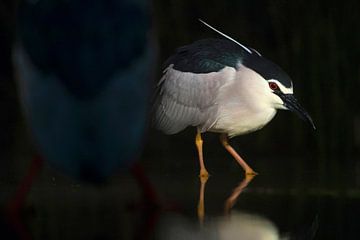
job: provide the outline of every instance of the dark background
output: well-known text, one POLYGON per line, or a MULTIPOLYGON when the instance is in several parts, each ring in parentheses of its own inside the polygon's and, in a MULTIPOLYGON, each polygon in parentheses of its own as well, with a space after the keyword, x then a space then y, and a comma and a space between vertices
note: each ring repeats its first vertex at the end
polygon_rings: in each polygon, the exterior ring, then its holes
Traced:
MULTIPOLYGON (((262 130, 251 134, 234 138, 230 141, 252 167, 260 173, 244 203, 269 217, 279 225, 281 230, 293 229, 301 223, 309 223, 316 214, 320 215, 320 226, 319 239, 351 239, 358 234, 360 188, 360 94, 360 68, 359 64, 360 50, 360 2, 355 0, 339 1, 287 1, 283 0, 267 1, 220 1, 154 0, 153 5, 153 18, 159 52, 156 81, 160 78, 162 70, 161 64, 178 47, 199 39, 219 36, 201 24, 197 19, 201 18, 246 45, 252 47, 282 67, 293 78, 295 95, 313 118, 317 128, 314 132, 310 126, 289 112, 279 111, 276 117, 262 130), (259 189, 278 189, 278 194, 263 195, 269 207, 255 207, 250 203, 259 202, 257 193, 259 189), (289 211, 284 211, 283 204, 289 204, 289 211)), ((15 23, 16 1, 2 0, 0 4, 0 142, 0 197, 2 205, 9 198, 29 165, 31 157, 35 150, 24 121, 17 95, 15 73, 11 61, 11 50, 15 40, 15 23)), ((144 165, 160 194, 173 201, 179 201, 192 206, 184 209, 191 209, 196 205, 197 175, 198 167, 194 139, 195 129, 189 129, 175 136, 166 136, 150 127, 140 162, 144 165), (178 192, 185 187, 190 193, 189 197, 178 192), (173 179, 178 187, 165 187, 173 179)), ((213 199, 225 192, 229 192, 241 178, 242 170, 221 147, 216 134, 204 134, 204 151, 207 167, 213 179, 208 188, 213 199), (221 184, 214 179, 229 178, 221 184)), ((73 199, 74 182, 47 166, 35 184, 35 189, 28 202, 33 212, 29 226, 35 236, 52 237, 51 232, 60 230, 50 224, 39 223, 38 216, 48 216, 47 221, 58 214, 60 219, 72 214, 47 213, 41 206, 43 201, 56 201, 57 197, 44 198, 47 194, 40 190, 55 177, 64 187, 67 199, 73 199)), ((97 196, 92 188, 86 185, 81 196, 86 212, 95 204, 100 210, 91 216, 95 219, 103 214, 110 218, 115 213, 101 205, 101 201, 110 201, 112 188, 108 187, 97 196), (99 200, 86 202, 89 196, 99 200)), ((111 186, 118 184, 125 186, 125 192, 133 193, 134 184, 126 185, 120 176, 111 180, 111 186)), ((114 228, 132 220, 115 218, 114 228)), ((76 211, 78 206, 70 200, 67 207, 69 212, 76 211)), ((218 214, 221 208, 209 207, 210 213, 218 214)))

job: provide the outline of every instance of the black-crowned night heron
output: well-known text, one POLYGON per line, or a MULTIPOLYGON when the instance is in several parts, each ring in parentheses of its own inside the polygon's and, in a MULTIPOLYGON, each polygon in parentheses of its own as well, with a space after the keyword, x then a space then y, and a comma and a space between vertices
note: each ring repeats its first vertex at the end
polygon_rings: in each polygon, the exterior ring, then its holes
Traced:
POLYGON ((158 84, 154 121, 157 128, 168 134, 175 134, 189 126, 197 127, 196 141, 199 157, 201 177, 209 176, 203 160, 201 132, 219 132, 221 142, 228 152, 235 158, 245 171, 246 174, 257 174, 249 166, 229 144, 228 138, 252 132, 261 129, 274 117, 278 109, 291 110, 315 127, 311 118, 308 114, 299 104, 293 95, 293 85, 289 76, 278 66, 264 57, 257 51, 243 45, 204 22, 200 20, 204 24, 225 37, 227 39, 203 39, 177 49, 176 53, 166 61, 164 74, 158 84))

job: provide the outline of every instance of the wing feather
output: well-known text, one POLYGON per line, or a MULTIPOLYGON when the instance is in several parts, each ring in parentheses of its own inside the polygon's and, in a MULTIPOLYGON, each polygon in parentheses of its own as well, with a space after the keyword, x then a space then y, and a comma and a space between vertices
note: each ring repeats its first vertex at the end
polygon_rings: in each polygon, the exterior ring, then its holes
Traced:
POLYGON ((158 93, 155 105, 155 110, 154 123, 157 128, 168 134, 173 134, 178 132, 189 126, 198 126, 202 131, 206 131, 217 120, 217 110, 216 99, 221 87, 233 81, 236 73, 235 68, 229 67, 224 67, 221 71, 208 73, 198 73, 184 72, 174 69, 171 64, 165 71, 158 85, 158 93))

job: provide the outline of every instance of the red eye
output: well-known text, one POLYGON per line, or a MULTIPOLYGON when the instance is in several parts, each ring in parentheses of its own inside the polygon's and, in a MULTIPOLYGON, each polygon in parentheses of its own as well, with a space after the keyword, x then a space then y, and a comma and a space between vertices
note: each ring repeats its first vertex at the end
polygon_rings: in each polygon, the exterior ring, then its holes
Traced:
POLYGON ((269 82, 269 85, 270 89, 274 90, 278 90, 279 88, 277 84, 273 82, 269 82))

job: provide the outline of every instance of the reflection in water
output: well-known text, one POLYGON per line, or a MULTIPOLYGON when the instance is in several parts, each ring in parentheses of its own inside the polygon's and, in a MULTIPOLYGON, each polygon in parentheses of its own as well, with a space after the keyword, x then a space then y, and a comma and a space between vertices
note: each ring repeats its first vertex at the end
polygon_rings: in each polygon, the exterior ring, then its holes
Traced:
MULTIPOLYGON (((228 198, 225 203, 225 207, 224 211, 225 215, 228 215, 231 209, 234 205, 235 204, 237 199, 241 193, 243 191, 256 175, 248 174, 246 174, 244 178, 239 184, 233 191, 233 192, 228 198)), ((205 206, 204 202, 205 188, 208 178, 208 176, 200 176, 200 182, 199 199, 197 211, 198 218, 201 225, 203 225, 205 216, 205 206)))
POLYGON ((250 175, 246 174, 245 177, 233 191, 233 192, 228 198, 225 203, 224 213, 226 215, 230 214, 230 211, 236 202, 237 199, 242 192, 248 185, 256 175, 250 175))
POLYGON ((248 240, 252 239, 257 240, 271 240, 282 239, 276 226, 269 220, 261 216, 257 215, 238 212, 234 212, 227 218, 220 218, 217 222, 217 226, 219 239, 225 240, 229 239, 239 239, 248 240))
POLYGON ((317 217, 311 227, 306 229, 301 232, 293 234, 291 233, 281 234, 276 225, 268 219, 260 215, 236 211, 230 211, 243 191, 255 177, 255 175, 247 175, 237 186, 226 200, 224 206, 224 216, 217 217, 205 220, 205 188, 208 178, 200 178, 199 201, 198 203, 197 214, 200 225, 179 215, 174 215, 166 217, 162 222, 158 236, 160 240, 175 240, 186 239, 190 240, 195 239, 200 240, 204 239, 209 240, 215 239, 224 240, 231 240, 235 239, 248 240, 281 240, 302 239, 306 240, 313 239, 318 227, 317 217))
MULTIPOLYGON (((234 205, 235 204, 237 199, 242 192, 248 185, 256 175, 248 174, 246 174, 244 178, 239 184, 233 191, 231 195, 228 198, 225 203, 224 213, 227 215, 229 214, 231 209, 234 205)), ((199 199, 197 212, 198 214, 198 218, 201 225, 203 225, 204 221, 205 213, 205 205, 204 201, 205 187, 208 179, 207 175, 206 177, 200 177, 200 183, 199 199)))
POLYGON ((199 199, 197 213, 199 221, 199 222, 202 226, 204 222, 205 212, 205 207, 204 202, 205 188, 208 178, 208 176, 201 176, 200 174, 200 182, 199 199))
POLYGON ((159 235, 159 240, 178 240, 182 239, 191 240, 216 240, 233 240, 237 239, 246 240, 266 240, 289 239, 287 238, 280 238, 279 233, 275 225, 270 221, 262 217, 261 216, 234 211, 230 216, 216 218, 205 223, 200 227, 195 223, 181 216, 168 216, 163 222, 159 235))

